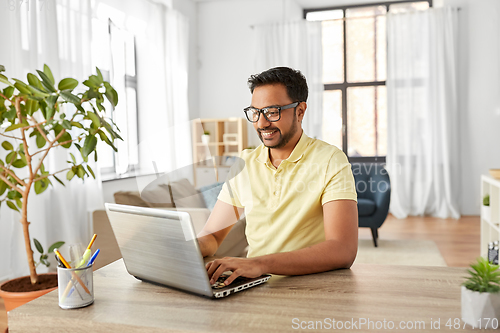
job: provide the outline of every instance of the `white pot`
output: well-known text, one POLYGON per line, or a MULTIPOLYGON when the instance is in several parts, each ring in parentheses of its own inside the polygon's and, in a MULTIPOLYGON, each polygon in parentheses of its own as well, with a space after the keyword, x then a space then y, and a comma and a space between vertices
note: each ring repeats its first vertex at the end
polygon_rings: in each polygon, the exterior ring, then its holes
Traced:
POLYGON ((481 217, 489 222, 491 222, 491 207, 489 206, 484 206, 483 204, 481 212, 481 217))
POLYGON ((474 328, 489 329, 493 328, 496 329, 499 327, 500 313, 500 293, 483 293, 472 291, 462 286, 461 293, 461 317, 464 322, 470 325, 474 328))
POLYGON ((210 141, 210 135, 205 135, 204 133, 201 137, 201 140, 203 144, 208 144, 210 141))

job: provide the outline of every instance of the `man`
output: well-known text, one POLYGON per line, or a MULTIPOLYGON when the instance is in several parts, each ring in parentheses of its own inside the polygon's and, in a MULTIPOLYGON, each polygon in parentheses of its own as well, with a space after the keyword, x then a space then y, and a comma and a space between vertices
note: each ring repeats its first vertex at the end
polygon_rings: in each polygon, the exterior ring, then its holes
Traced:
POLYGON ((357 254, 358 227, 357 200, 351 168, 344 153, 336 147, 306 136, 302 129, 302 122, 307 106, 308 89, 305 77, 298 71, 284 67, 277 67, 250 77, 248 81, 252 96, 252 105, 244 110, 249 121, 253 123, 262 144, 254 150, 244 150, 240 156, 244 162, 244 169, 225 183, 212 213, 198 239, 203 256, 213 255, 238 219, 244 212, 246 217, 246 234, 249 245, 248 258, 225 258, 215 260, 207 264, 207 272, 213 284, 223 272, 229 270, 233 272, 225 281, 226 286, 239 276, 257 277, 265 273, 283 275, 298 275, 314 273, 351 266, 357 254))

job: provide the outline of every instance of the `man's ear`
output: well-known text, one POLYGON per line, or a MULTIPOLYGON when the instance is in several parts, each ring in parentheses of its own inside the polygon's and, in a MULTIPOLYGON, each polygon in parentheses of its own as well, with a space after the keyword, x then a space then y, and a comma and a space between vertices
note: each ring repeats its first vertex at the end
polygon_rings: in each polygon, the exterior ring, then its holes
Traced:
POLYGON ((305 102, 301 102, 297 107, 297 117, 299 122, 302 122, 302 120, 304 116, 305 112, 307 108, 307 103, 305 102))

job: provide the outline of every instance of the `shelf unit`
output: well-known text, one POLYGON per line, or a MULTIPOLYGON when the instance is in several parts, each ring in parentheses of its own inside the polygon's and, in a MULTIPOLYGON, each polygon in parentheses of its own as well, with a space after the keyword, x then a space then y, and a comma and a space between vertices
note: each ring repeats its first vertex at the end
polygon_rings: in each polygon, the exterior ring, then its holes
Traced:
POLYGON ((496 240, 500 240, 500 180, 483 174, 481 177, 481 241, 481 255, 486 256, 487 255, 488 243, 496 240), (490 204, 489 208, 482 205, 482 198, 488 194, 490 195, 490 204))
POLYGON ((193 122, 193 127, 192 131, 194 176, 195 187, 200 187, 211 184, 218 181, 223 181, 226 177, 232 161, 230 157, 234 156, 238 156, 241 151, 247 147, 247 126, 245 118, 225 118, 221 119, 198 119, 193 122), (208 144, 203 143, 201 137, 205 131, 210 132, 208 144))

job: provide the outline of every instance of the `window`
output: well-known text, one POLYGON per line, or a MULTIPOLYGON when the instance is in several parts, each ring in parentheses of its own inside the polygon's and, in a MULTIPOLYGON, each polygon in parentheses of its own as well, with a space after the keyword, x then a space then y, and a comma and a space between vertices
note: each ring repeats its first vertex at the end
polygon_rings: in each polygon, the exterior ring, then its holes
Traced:
POLYGON ((390 12, 402 12, 412 10, 424 10, 432 6, 432 1, 406 1, 317 9, 306 9, 303 14, 308 21, 322 21, 323 45, 323 81, 324 85, 323 112, 323 125, 322 132, 323 140, 340 148, 345 152, 351 162, 384 162, 387 149, 387 100, 385 83, 387 67, 386 14, 390 12))
POLYGON ((118 151, 114 152, 107 144, 99 141, 97 149, 101 173, 106 175, 105 178, 126 174, 138 168, 139 162, 138 139, 138 116, 135 38, 133 34, 115 24, 115 21, 120 22, 120 16, 121 12, 108 6, 102 5, 99 17, 92 20, 92 59, 93 65, 99 67, 104 77, 113 85, 119 96, 119 102, 116 109, 112 109, 110 103, 106 104, 107 115, 120 129, 119 135, 124 139, 115 141, 115 145, 118 151))

